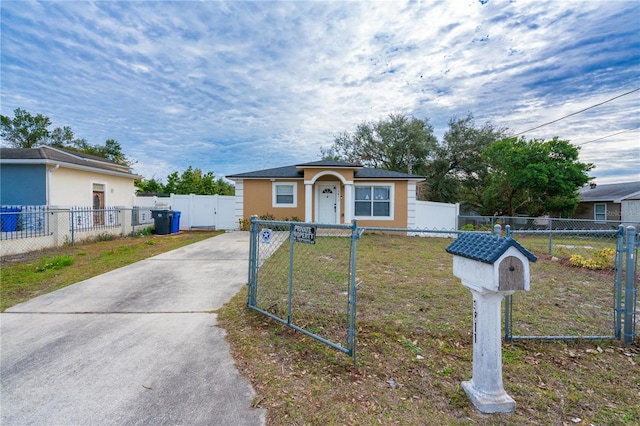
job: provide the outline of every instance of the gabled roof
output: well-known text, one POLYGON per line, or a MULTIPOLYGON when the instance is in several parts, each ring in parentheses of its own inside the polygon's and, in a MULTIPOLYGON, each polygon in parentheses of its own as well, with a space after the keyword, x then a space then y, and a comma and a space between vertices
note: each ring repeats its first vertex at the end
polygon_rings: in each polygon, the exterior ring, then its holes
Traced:
POLYGON ((319 161, 287 166, 225 176, 229 179, 263 179, 267 178, 294 179, 304 179, 304 168, 324 168, 355 169, 354 179, 382 179, 405 180, 423 180, 422 176, 415 175, 392 171, 366 167, 353 163, 330 160, 321 160, 319 161))
POLYGON ((325 168, 329 167, 334 168, 346 168, 361 169, 362 167, 361 165, 354 163, 347 162, 334 160, 320 160, 313 162, 305 163, 296 165, 296 167, 303 168, 325 168))
POLYGON ((619 203, 624 199, 636 196, 640 193, 640 181, 628 182, 612 184, 588 185, 582 188, 579 193, 580 202, 602 202, 607 201, 619 203))
POLYGON ((83 169, 90 169, 108 174, 125 175, 132 178, 137 178, 140 176, 133 174, 128 166, 119 164, 101 157, 59 148, 46 146, 35 148, 0 148, 0 162, 4 164, 59 164, 70 168, 83 169))
POLYGON ((536 262, 537 258, 534 254, 530 252, 511 237, 499 237, 489 234, 468 232, 460 234, 457 239, 445 249, 448 253, 490 264, 494 264, 500 256, 502 256, 510 247, 514 247, 532 262, 536 262))

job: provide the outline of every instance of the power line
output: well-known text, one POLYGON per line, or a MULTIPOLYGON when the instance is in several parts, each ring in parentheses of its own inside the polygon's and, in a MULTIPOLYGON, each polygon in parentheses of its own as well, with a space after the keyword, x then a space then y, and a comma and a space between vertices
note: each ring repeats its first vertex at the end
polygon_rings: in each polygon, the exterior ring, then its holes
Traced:
POLYGON ((576 144, 576 146, 581 146, 590 143, 594 142, 611 137, 624 133, 638 129, 640 126, 636 126, 638 127, 628 129, 612 134, 582 143, 576 144))
POLYGON ((523 134, 562 120, 567 118, 581 113, 607 103, 619 98, 630 94, 635 92, 640 91, 640 87, 607 100, 591 106, 576 112, 567 115, 557 119, 540 125, 521 132, 514 135, 514 136, 518 136, 523 134))

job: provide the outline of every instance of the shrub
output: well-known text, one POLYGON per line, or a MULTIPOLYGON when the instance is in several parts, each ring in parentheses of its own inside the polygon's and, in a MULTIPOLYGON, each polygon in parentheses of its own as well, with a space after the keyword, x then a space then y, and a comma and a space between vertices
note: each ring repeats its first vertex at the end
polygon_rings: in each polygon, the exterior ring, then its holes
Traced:
POLYGON ((248 219, 239 219, 239 229, 242 231, 249 231, 250 229, 250 220, 248 219))
POLYGON ((581 267, 588 269, 595 270, 613 269, 615 261, 615 250, 611 248, 596 250, 592 257, 586 258, 578 254, 575 254, 570 257, 570 262, 572 266, 581 267))

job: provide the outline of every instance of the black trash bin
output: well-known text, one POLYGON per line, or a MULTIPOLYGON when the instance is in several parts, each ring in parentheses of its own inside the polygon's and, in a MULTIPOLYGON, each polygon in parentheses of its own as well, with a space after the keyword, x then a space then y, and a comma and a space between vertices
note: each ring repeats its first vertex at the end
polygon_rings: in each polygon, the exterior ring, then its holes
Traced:
POLYGON ((151 210, 151 214, 154 219, 154 226, 155 230, 154 233, 160 235, 165 235, 170 234, 171 230, 171 223, 173 212, 170 210, 163 209, 165 210, 151 210))

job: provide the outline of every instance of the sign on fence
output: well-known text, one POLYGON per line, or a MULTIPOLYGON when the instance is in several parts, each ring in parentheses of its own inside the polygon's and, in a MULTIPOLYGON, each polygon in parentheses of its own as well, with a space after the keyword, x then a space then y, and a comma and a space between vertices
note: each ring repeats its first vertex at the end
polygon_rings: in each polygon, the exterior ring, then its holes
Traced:
POLYGON ((293 236, 294 241, 297 242, 309 244, 315 244, 316 226, 298 225, 294 225, 293 236))

